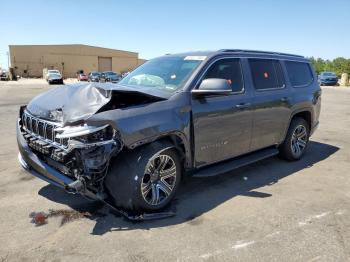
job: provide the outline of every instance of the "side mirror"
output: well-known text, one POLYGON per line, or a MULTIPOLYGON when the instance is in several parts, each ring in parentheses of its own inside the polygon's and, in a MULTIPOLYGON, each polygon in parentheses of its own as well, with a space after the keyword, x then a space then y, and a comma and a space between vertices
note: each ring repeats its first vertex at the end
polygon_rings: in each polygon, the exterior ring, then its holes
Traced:
POLYGON ((224 79, 212 78, 208 79, 203 80, 198 89, 194 89, 192 90, 192 94, 198 97, 205 96, 226 95, 228 95, 232 93, 232 89, 228 81, 224 79))

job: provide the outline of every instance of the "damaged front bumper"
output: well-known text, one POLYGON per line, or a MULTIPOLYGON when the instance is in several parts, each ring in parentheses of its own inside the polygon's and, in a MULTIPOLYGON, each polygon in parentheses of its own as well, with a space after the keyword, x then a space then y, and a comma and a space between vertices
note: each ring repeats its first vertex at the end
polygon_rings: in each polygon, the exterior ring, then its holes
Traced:
MULTIPOLYGON (((19 150, 18 158, 19 162, 23 168, 32 175, 41 179, 51 184, 64 189, 71 194, 72 190, 71 185, 77 181, 63 174, 50 166, 40 159, 31 149, 28 145, 21 132, 19 122, 18 120, 17 125, 17 139, 19 150)), ((79 192, 81 195, 85 196, 90 199, 94 200, 98 200, 109 206, 113 211, 119 214, 132 221, 139 221, 161 219, 170 217, 175 215, 175 213, 171 211, 170 212, 152 213, 131 214, 114 206, 110 200, 105 196, 91 191, 86 188, 84 190, 79 192)))
POLYGON ((103 182, 104 178, 107 174, 110 159, 122 150, 123 144, 119 136, 119 133, 108 126, 98 127, 92 127, 84 125, 67 127, 63 128, 60 123, 48 121, 34 116, 27 111, 25 107, 21 107, 17 124, 17 139, 19 151, 19 161, 24 168, 34 175, 50 183, 63 188, 71 193, 79 193, 95 199, 95 195, 100 194, 99 199, 104 193, 103 182))
MULTIPOLYGON (((45 156, 47 145, 39 143, 32 143, 36 140, 42 142, 39 137, 30 137, 28 140, 28 134, 21 126, 21 120, 22 122, 21 113, 16 126, 17 140, 19 151, 18 158, 19 162, 24 169, 32 175, 41 179, 53 185, 61 188, 65 190, 69 193, 78 193, 90 199, 101 201, 110 207, 115 212, 123 216, 132 221, 139 221, 159 219, 170 217, 175 215, 175 213, 171 211, 156 213, 149 213, 131 214, 113 205, 107 194, 102 190, 90 189, 85 182, 70 175, 67 175, 55 166, 58 162, 45 156)), ((91 148, 98 148, 111 146, 111 143, 103 143, 94 147, 88 146, 91 148)), ((121 143, 114 153, 119 153, 123 145, 121 143)), ((83 150, 82 146, 75 145, 77 150, 83 150)), ((109 159, 112 154, 108 155, 108 161, 109 159)))
MULTIPOLYGON (((18 159, 22 167, 31 174, 49 183, 62 188, 68 191, 68 192, 72 192, 72 188, 70 187, 76 180, 58 171, 39 158, 28 145, 28 144, 23 135, 20 128, 20 119, 17 122, 17 141, 19 150, 18 159)), ((97 194, 85 188, 84 191, 78 192, 92 199, 102 199, 97 194)))

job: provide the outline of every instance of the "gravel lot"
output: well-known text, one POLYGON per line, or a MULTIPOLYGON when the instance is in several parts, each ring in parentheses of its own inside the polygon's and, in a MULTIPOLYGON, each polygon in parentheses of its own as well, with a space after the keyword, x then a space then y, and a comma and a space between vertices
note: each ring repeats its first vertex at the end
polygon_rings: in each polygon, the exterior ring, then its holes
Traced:
POLYGON ((0 150, 0 261, 271 261, 350 261, 350 88, 338 87, 323 87, 321 122, 309 145, 308 151, 301 161, 289 163, 276 158, 271 158, 221 176, 207 179, 189 179, 183 183, 173 207, 177 210, 176 216, 170 219, 139 223, 131 223, 110 213, 107 208, 79 197, 70 195, 22 171, 17 162, 17 148, 15 134, 15 124, 19 106, 26 103, 34 96, 50 88, 43 80, 21 80, 17 82, 0 82, 0 119, 1 127, 0 150), (29 213, 41 211, 47 212, 51 209, 58 212, 55 216, 50 217, 46 225, 37 227, 30 223, 29 213))

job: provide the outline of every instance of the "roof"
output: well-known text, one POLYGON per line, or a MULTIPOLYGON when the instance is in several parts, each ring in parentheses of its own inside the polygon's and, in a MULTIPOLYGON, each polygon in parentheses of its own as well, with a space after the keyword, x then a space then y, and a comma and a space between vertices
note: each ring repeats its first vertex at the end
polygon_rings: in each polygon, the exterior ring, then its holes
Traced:
POLYGON ((167 55, 180 56, 204 56, 211 57, 222 54, 233 54, 238 56, 241 55, 245 55, 250 56, 252 57, 257 55, 267 57, 283 57, 293 59, 299 59, 303 60, 307 59, 304 56, 298 55, 279 52, 269 51, 250 50, 240 49, 219 49, 221 50, 213 51, 196 51, 183 53, 175 54, 169 54, 167 55))
POLYGON ((302 58, 304 58, 303 56, 299 55, 284 53, 280 52, 266 51, 253 50, 235 49, 220 49, 222 50, 218 50, 218 52, 227 53, 240 53, 251 54, 268 55, 286 56, 302 58))
POLYGON ((38 47, 42 46, 49 47, 59 47, 76 46, 85 47, 96 48, 108 50, 113 51, 118 51, 122 52, 131 53, 138 55, 138 53, 136 52, 129 51, 117 49, 108 48, 96 46, 81 44, 42 44, 38 45, 9 45, 10 49, 12 47, 33 47, 38 46, 38 47))

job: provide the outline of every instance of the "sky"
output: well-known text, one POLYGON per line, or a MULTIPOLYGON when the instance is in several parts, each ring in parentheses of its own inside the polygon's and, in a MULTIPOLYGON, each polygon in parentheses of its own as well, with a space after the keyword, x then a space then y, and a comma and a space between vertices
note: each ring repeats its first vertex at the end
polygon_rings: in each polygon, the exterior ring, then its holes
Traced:
POLYGON ((243 0, 168 0, 81 1, 67 0, 50 1, 32 0, 12 1, 0 0, 0 66, 7 67, 7 57, 8 45, 33 44, 84 44, 109 48, 138 52, 140 58, 149 59, 169 53, 173 53, 198 50, 214 50, 226 48, 248 49, 285 52, 328 59, 342 56, 350 59, 350 0, 243 0))

